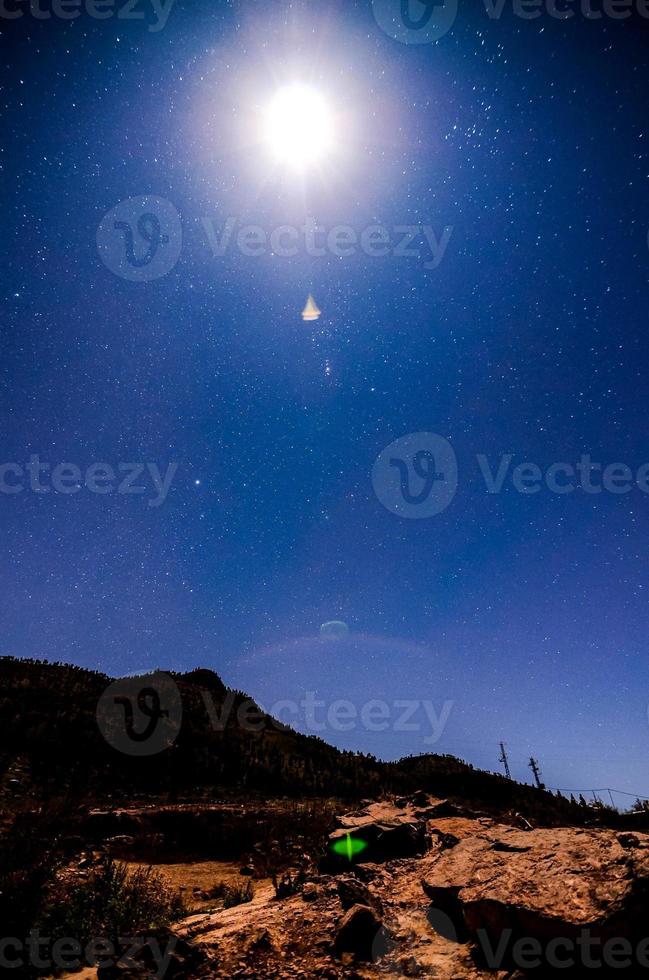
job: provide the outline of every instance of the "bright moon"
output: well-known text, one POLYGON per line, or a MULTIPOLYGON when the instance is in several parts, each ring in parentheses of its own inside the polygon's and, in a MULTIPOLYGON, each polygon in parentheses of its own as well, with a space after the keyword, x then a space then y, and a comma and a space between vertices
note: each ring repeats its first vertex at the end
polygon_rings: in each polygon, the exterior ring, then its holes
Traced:
POLYGON ((333 142, 333 127, 331 113, 324 97, 317 91, 306 85, 295 84, 278 91, 268 108, 265 120, 265 140, 276 160, 297 170, 301 170, 314 163, 331 149, 333 142))

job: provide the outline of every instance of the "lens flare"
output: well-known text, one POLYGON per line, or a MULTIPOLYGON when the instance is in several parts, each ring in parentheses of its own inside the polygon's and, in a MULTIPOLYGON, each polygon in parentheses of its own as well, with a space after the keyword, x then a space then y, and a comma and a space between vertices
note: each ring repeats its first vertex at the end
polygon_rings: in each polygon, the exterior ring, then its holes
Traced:
POLYGON ((355 856, 363 852, 368 847, 368 843, 360 838, 356 838, 347 833, 345 837, 337 840, 331 844, 331 849, 338 855, 347 858, 351 863, 355 856))

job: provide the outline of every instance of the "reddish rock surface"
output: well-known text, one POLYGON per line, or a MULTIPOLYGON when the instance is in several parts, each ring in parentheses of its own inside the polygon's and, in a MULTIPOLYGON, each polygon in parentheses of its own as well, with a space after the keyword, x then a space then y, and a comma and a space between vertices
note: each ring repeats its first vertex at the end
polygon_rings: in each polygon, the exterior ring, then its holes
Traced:
MULTIPOLYGON (((253 903, 214 913, 189 917, 175 931, 207 954, 212 978, 367 978, 419 976, 450 980, 525 976, 506 961, 488 970, 476 939, 481 928, 495 941, 507 930, 545 942, 554 937, 575 935, 581 928, 591 928, 603 938, 649 934, 649 924, 645 924, 647 884, 649 880, 649 836, 621 835, 609 830, 543 829, 526 832, 485 819, 462 816, 422 816, 422 810, 435 814, 435 800, 424 806, 402 802, 373 804, 340 819, 337 834, 395 830, 423 822, 429 849, 422 855, 346 866, 344 872, 320 875, 301 893, 278 901, 270 887, 256 894, 253 903)), ((578 976, 577 969, 561 975, 578 976)))
MULTIPOLYGON (((375 803, 339 818, 334 840, 347 833, 367 837, 372 843, 371 860, 345 861, 328 873, 310 874, 299 892, 279 899, 270 881, 256 882, 253 901, 238 906, 192 914, 171 928, 180 941, 170 969, 178 980, 313 980, 369 980, 384 977, 433 977, 439 980, 519 980, 528 974, 513 951, 516 941, 534 942, 542 955, 535 977, 556 976, 543 960, 554 939, 575 940, 584 930, 601 944, 624 939, 635 952, 649 931, 649 835, 600 829, 558 828, 525 831, 417 794, 414 799, 375 803), (415 842, 424 852, 394 857, 394 851, 415 842), (496 960, 487 958, 506 939, 496 960)), ((104 975, 109 980, 142 980, 150 975, 145 960, 128 973, 121 967, 104 975)), ((634 959, 629 969, 598 969, 596 976, 647 976, 634 959)), ((577 959, 575 967, 560 971, 562 977, 593 976, 577 959)))
POLYGON ((429 854, 422 862, 424 888, 434 907, 450 917, 460 938, 474 939, 484 929, 494 944, 506 930, 512 930, 513 936, 532 938, 544 944, 558 938, 574 941, 584 930, 602 942, 623 938, 639 941, 649 934, 649 837, 635 834, 632 842, 614 831, 564 828, 523 831, 496 825, 467 836, 441 855, 429 854))
POLYGON ((338 818, 338 828, 329 836, 330 853, 327 865, 330 868, 337 865, 345 866, 346 859, 331 853, 331 847, 349 835, 361 840, 368 846, 359 856, 359 861, 384 861, 392 858, 405 857, 423 853, 429 845, 426 833, 426 820, 420 809, 411 802, 394 803, 386 801, 372 803, 360 810, 350 813, 338 818))

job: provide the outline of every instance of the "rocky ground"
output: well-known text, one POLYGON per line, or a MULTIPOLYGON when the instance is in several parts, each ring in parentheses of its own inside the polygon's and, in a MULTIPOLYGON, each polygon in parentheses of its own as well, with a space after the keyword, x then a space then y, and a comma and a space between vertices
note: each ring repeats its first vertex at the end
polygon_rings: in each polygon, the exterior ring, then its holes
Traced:
MULTIPOLYGON (((212 978, 325 978, 438 977, 442 980, 469 980, 480 977, 575 976, 598 974, 646 975, 649 959, 649 889, 649 836, 601 829, 528 829, 521 818, 515 827, 420 794, 408 800, 374 803, 340 818, 318 872, 285 881, 281 899, 267 882, 257 889, 252 902, 227 909, 192 914, 172 927, 177 944, 167 975, 212 978), (347 841, 363 841, 364 851, 351 857, 347 841)), ((141 970, 100 969, 99 980, 142 975, 141 970)))

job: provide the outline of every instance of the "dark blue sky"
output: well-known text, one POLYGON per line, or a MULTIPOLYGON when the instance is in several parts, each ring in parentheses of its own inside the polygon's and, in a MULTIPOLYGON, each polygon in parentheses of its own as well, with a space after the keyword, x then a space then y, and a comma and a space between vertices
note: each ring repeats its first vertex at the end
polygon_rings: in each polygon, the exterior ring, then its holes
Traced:
POLYGON ((150 479, 145 494, 32 492, 2 493, 2 652, 70 661, 116 674, 159 666, 179 670, 205 664, 270 706, 314 690, 325 702, 428 699, 437 709, 454 702, 441 739, 431 746, 425 723, 416 731, 321 730, 326 740, 389 757, 435 748, 496 769, 499 739, 508 741, 514 775, 527 780, 529 754, 538 757, 547 785, 575 789, 609 786, 648 795, 649 496, 635 486, 627 494, 520 494, 508 480, 501 494, 488 494, 475 457, 482 453, 495 469, 503 452, 543 468, 588 454, 600 464, 625 463, 635 472, 648 461, 649 135, 646 113, 649 70, 649 22, 502 18, 490 21, 479 2, 463 8, 452 30, 435 44, 401 44, 381 31, 367 3, 176 2, 162 30, 151 32, 148 20, 2 20, 2 208, 5 246, 0 354, 3 463, 73 463, 84 473, 95 463, 179 464, 167 498, 154 508, 150 479), (414 225, 453 230, 442 262, 429 270, 424 239, 418 257, 285 257, 211 254, 203 221, 221 230, 228 217, 267 228, 303 223, 307 213, 325 228, 414 225), (256 116, 279 84, 298 79, 324 90, 340 120, 341 155, 304 179, 272 166, 258 140, 256 116), (372 489, 372 466, 378 454, 397 437, 424 431, 448 438, 458 458, 459 490, 445 511, 426 520, 405 520, 384 508, 372 489), (121 279, 102 262, 95 239, 102 217, 120 202, 144 194, 170 201, 183 222, 181 256, 168 274, 147 283, 121 279), (347 638, 322 641, 319 625, 336 618, 349 624, 347 638), (310 290, 324 313, 318 324, 303 323, 299 314, 310 290))

